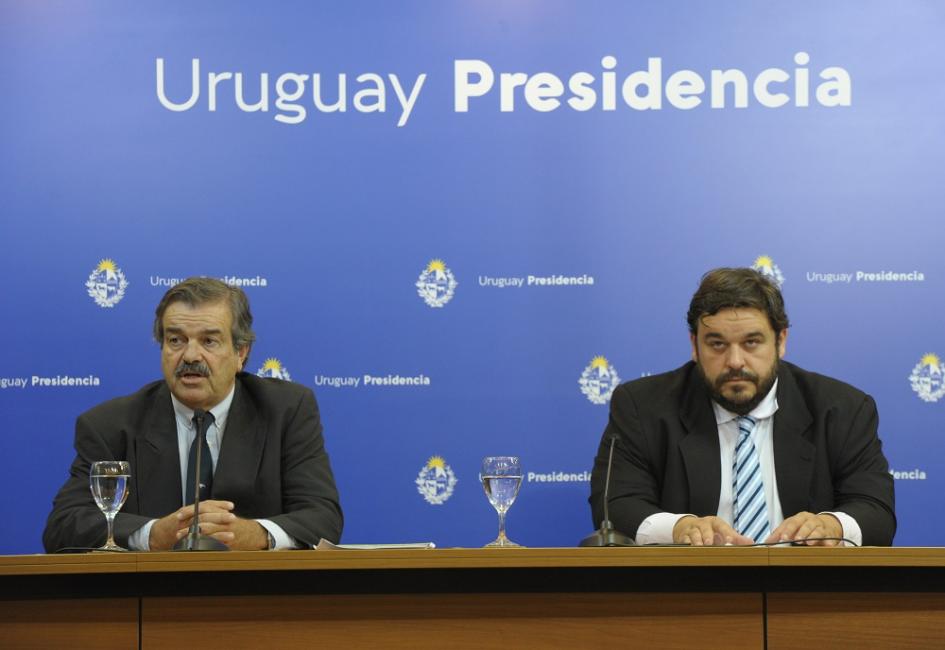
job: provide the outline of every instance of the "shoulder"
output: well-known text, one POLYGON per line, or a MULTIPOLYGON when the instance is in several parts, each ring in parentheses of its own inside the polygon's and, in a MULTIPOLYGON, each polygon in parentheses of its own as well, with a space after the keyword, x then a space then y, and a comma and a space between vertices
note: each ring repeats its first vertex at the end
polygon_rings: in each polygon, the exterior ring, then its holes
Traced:
POLYGON ((873 400, 868 394, 848 383, 825 375, 803 369, 791 363, 782 361, 780 365, 779 379, 786 380, 786 389, 790 390, 792 385, 802 397, 805 403, 812 408, 824 407, 855 406, 873 400))
POLYGON ((858 413, 875 414, 877 410, 875 400, 858 388, 838 379, 800 368, 783 360, 778 375, 778 401, 781 407, 794 408, 802 406, 818 421, 839 417, 841 421, 858 413))
POLYGON ((239 372, 236 379, 241 390, 254 402, 258 405, 278 405, 297 404, 307 399, 314 401, 314 395, 311 389, 301 384, 290 381, 272 378, 263 378, 247 372, 239 372))
POLYGON ((136 413, 148 409, 161 394, 166 395, 170 404, 169 392, 163 379, 147 384, 137 391, 131 394, 110 399, 95 406, 81 414, 80 418, 96 419, 113 418, 126 414, 136 413))
POLYGON ((663 404, 671 405, 676 410, 684 394, 694 379, 699 380, 698 374, 695 364, 691 361, 674 370, 629 381, 622 384, 615 390, 613 398, 615 402, 630 400, 643 407, 658 409, 663 404))

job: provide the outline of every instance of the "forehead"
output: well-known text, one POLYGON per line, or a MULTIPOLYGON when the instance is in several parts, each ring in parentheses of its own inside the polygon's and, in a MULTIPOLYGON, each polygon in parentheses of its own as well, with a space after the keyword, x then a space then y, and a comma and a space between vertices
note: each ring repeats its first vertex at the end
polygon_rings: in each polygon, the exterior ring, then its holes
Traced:
POLYGON ((742 336, 752 333, 759 332, 764 334, 773 335, 773 330, 765 313, 758 309, 752 308, 726 308, 710 316, 703 316, 698 319, 698 333, 700 337, 712 334, 720 335, 727 338, 742 336))
POLYGON ((231 315, 228 305, 224 302, 207 303, 193 306, 183 302, 176 302, 169 305, 165 310, 162 321, 165 329, 173 329, 185 331, 219 330, 228 336, 231 323, 231 315))

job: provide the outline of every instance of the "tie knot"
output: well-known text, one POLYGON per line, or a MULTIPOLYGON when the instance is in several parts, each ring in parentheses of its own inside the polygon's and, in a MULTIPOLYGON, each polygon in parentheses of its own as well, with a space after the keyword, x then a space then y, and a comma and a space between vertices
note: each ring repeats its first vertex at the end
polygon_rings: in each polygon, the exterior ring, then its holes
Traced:
POLYGON ((750 434, 753 430, 757 422, 755 419, 750 416, 741 416, 737 418, 738 427, 740 432, 743 436, 750 434))
POLYGON ((208 411, 195 411, 193 418, 193 422, 195 430, 199 430, 202 421, 202 428, 205 432, 216 421, 212 413, 208 411))

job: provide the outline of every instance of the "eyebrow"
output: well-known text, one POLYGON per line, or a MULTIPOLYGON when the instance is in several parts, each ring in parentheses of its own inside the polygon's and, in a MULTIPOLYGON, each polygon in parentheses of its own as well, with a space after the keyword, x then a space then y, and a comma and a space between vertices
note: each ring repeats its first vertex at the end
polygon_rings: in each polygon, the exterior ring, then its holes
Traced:
MULTIPOLYGON (((717 332, 707 332, 704 336, 705 340, 712 339, 725 340, 725 337, 721 334, 717 332)), ((753 331, 745 334, 742 338, 743 340, 755 337, 764 338, 765 336, 764 332, 760 331, 753 331)))
MULTIPOLYGON (((169 326, 165 328, 165 333, 184 333, 184 329, 180 327, 169 326)), ((199 332, 201 334, 220 334, 223 330, 219 328, 207 328, 209 329, 204 329, 199 332)))

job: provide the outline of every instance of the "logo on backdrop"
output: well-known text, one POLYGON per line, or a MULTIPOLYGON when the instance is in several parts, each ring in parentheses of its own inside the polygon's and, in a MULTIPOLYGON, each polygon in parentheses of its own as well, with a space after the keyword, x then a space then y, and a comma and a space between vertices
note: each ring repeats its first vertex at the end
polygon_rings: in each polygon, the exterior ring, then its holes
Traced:
POLYGON ((441 456, 432 456, 420 471, 415 481, 418 491, 430 505, 441 505, 452 496, 455 486, 458 481, 453 471, 441 456))
POLYGON ((420 275, 415 285, 419 295, 428 306, 435 308, 442 307, 451 300, 458 283, 452 273, 442 260, 434 258, 420 275))
POLYGON ((257 372, 257 376, 265 378, 273 378, 288 381, 292 381, 288 371, 277 358, 268 358, 257 372))
POLYGON ((912 388, 923 401, 930 402, 935 402, 945 396, 945 366, 936 354, 930 353, 924 355, 915 367, 909 377, 912 388))
POLYGON ((779 268, 768 255, 762 255, 755 259, 752 268, 760 273, 772 281, 780 288, 784 282, 784 276, 779 268))
POLYGON ((128 283, 124 275, 112 259, 103 259, 90 274, 85 285, 89 295, 97 305, 103 308, 110 308, 117 304, 124 296, 128 283))
POLYGON ((584 370, 578 382, 582 392, 592 403, 600 405, 606 404, 610 399, 614 390, 620 384, 620 379, 615 368, 611 366, 605 357, 598 356, 593 358, 591 362, 584 370))

